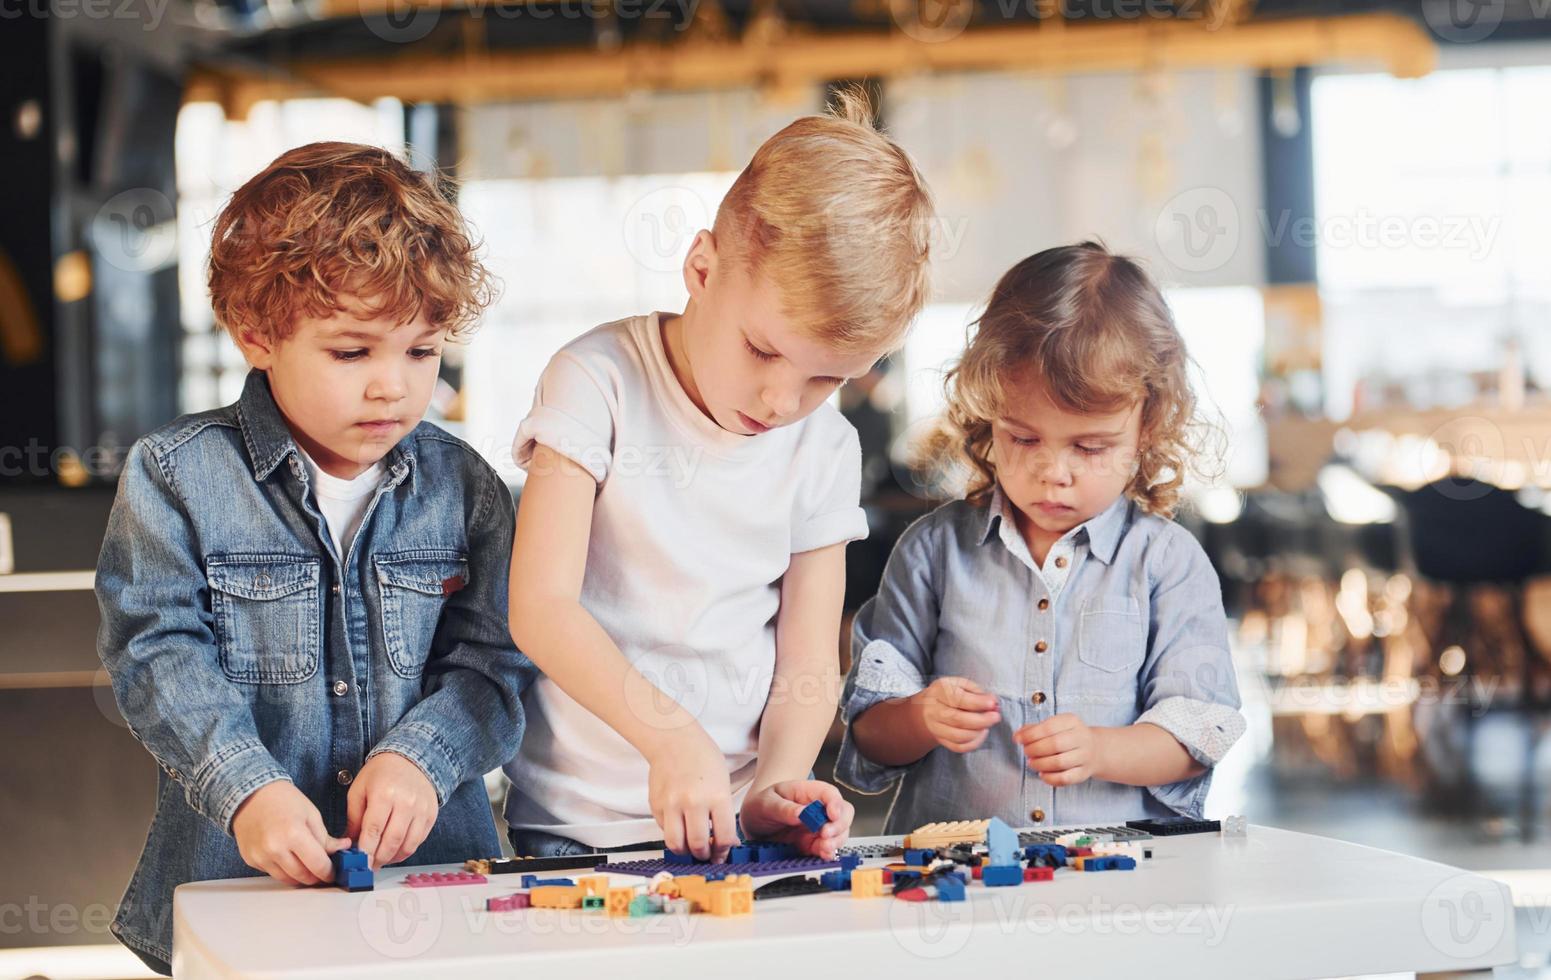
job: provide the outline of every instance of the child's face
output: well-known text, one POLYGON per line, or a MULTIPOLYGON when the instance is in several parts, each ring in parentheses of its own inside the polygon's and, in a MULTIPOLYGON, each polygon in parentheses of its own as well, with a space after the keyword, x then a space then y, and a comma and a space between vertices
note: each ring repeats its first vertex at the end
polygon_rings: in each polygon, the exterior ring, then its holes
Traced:
POLYGON ((247 333, 239 343, 251 366, 267 372, 273 396, 296 441, 325 473, 350 480, 375 464, 421 420, 434 390, 446 331, 430 324, 422 315, 401 325, 388 318, 359 319, 348 310, 365 311, 360 301, 346 299, 346 311, 324 318, 301 317, 292 335, 278 342, 247 333))
POLYGON ((993 420, 993 457, 997 478, 1006 496, 1038 537, 1051 541, 1102 512, 1120 496, 1135 473, 1140 437, 1141 402, 1109 414, 1076 414, 1054 403, 1037 379, 1021 379, 1008 386, 1008 407, 1001 418, 993 420))
POLYGON ((684 330, 682 340, 695 390, 688 394, 723 430, 752 436, 799 421, 811 413, 846 381, 866 374, 882 353, 839 354, 786 317, 777 287, 763 276, 749 274, 740 266, 719 259, 709 233, 701 231, 685 263, 685 275, 693 306, 684 317, 693 321, 691 329, 684 330))

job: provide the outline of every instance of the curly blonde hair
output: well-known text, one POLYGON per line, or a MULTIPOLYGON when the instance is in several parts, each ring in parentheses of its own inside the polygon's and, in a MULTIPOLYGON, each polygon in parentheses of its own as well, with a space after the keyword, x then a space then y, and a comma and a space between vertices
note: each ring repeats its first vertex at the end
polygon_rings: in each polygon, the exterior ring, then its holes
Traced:
POLYGON ((237 339, 245 330, 276 341, 291 336, 299 316, 324 318, 347 310, 340 300, 348 295, 362 304, 351 311, 365 320, 385 316, 404 324, 423 312, 430 324, 446 328, 452 340, 464 340, 494 296, 495 280, 477 258, 477 249, 456 206, 444 194, 446 188, 381 148, 342 142, 316 142, 287 151, 235 192, 215 220, 208 266, 208 284, 216 322, 237 339))
POLYGON ((930 244, 936 220, 934 201, 924 179, 906 152, 875 128, 872 106, 864 90, 854 86, 838 89, 826 114, 800 118, 766 140, 720 202, 712 231, 732 262, 763 274, 780 288, 785 311, 835 349, 847 353, 892 351, 902 345, 909 327, 929 297, 930 244))
POLYGON ((1064 410, 1080 414, 1105 414, 1141 403, 1141 433, 1137 467, 1124 492, 1146 512, 1168 517, 1177 509, 1186 467, 1204 453, 1212 426, 1196 418, 1197 401, 1186 374, 1191 359, 1160 291, 1135 260, 1111 253, 1100 243, 1089 241, 1042 251, 1020 262, 1001 277, 976 324, 964 355, 945 377, 946 413, 927 450, 931 458, 969 471, 965 497, 977 505, 986 503, 997 481, 992 451, 992 421, 1008 409, 1008 382, 1036 380, 1064 410))

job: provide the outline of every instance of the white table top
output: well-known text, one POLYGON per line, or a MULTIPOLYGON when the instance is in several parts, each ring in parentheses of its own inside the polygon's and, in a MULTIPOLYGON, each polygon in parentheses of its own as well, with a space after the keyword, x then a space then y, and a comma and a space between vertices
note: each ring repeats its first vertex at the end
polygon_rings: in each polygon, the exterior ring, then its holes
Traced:
MULTIPOLYGON (((311 977, 456 976, 461 980, 515 976, 600 977, 606 969, 631 977, 800 977, 851 972, 859 978, 913 976, 1034 974, 1169 977, 1306 977, 1377 973, 1463 971, 1513 963, 1517 957, 1512 904, 1507 886, 1449 866, 1311 835, 1253 826, 1246 838, 1195 835, 1155 839, 1152 859, 1131 872, 1057 872, 1054 880, 992 890, 972 881, 963 903, 915 902, 832 893, 756 902, 753 916, 720 919, 709 915, 612 918, 601 912, 543 909, 487 914, 484 899, 518 890, 518 875, 493 875, 487 885, 410 889, 400 882, 413 868, 378 872, 375 891, 350 894, 335 888, 294 889, 264 877, 195 883, 176 890, 173 968, 178 977, 311 977)), ((574 877, 587 871, 554 871, 542 877, 574 877)), ((637 876, 613 875, 620 883, 645 881, 637 876)))

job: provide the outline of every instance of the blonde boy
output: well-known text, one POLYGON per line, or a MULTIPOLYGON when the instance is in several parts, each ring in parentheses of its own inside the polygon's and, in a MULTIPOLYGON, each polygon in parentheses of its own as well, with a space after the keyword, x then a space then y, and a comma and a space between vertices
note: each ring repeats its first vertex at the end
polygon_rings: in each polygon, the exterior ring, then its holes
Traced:
POLYGON ((514 783, 504 809, 518 853, 551 854, 663 841, 669 849, 719 857, 738 840, 735 811, 748 838, 783 839, 827 857, 844 841, 853 811, 833 786, 808 778, 838 702, 837 647, 846 544, 868 531, 859 503, 860 453, 856 432, 826 400, 899 344, 926 297, 929 241, 934 216, 928 189, 905 153, 873 128, 865 101, 846 94, 832 114, 799 119, 765 142, 723 200, 712 229, 698 232, 682 267, 689 300, 682 314, 653 313, 599 326, 559 352, 544 372, 532 411, 519 427, 513 455, 529 472, 515 530, 510 599, 513 638, 546 674, 525 696, 529 727, 521 754, 507 767, 514 783), (824 802, 831 821, 817 834, 804 830, 796 814, 814 799, 824 802))

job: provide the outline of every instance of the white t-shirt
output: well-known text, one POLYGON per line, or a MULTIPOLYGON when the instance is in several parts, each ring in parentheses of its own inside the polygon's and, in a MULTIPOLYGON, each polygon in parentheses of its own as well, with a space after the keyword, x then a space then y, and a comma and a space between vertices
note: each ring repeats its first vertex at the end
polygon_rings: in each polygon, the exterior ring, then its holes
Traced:
POLYGON ((373 494, 381 482, 386 469, 381 460, 353 479, 347 480, 335 477, 321 470, 312 458, 298 445, 298 451, 306 467, 316 499, 341 561, 345 560, 348 547, 360 525, 373 494))
MULTIPOLYGON (((538 442, 584 466, 598 481, 581 602, 643 676, 693 714, 725 755, 736 808, 753 780, 758 728, 773 678, 779 585, 793 554, 866 537, 866 519, 859 505, 861 458, 857 433, 832 405, 824 404, 802 421, 752 437, 725 431, 697 409, 673 374, 663 346, 658 313, 601 325, 557 352, 540 379, 533 408, 517 430, 513 458, 526 469, 538 442)), ((527 725, 519 756, 504 768, 513 783, 504 816, 513 827, 539 829, 603 848, 661 838, 648 806, 648 763, 625 739, 545 677, 524 694, 527 725)))

